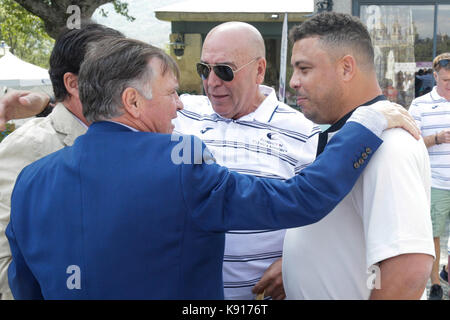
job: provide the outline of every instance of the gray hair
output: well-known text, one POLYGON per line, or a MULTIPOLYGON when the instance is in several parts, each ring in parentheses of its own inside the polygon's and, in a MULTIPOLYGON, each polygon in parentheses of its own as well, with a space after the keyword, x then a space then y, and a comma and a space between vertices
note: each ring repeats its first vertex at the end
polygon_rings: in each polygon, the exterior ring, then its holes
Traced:
POLYGON ((83 114, 88 122, 102 121, 121 116, 124 112, 122 102, 122 94, 126 88, 133 87, 148 99, 151 99, 151 83, 154 73, 148 63, 155 58, 161 61, 163 76, 169 70, 179 79, 179 70, 175 61, 163 51, 158 48, 137 40, 128 39, 108 38, 90 45, 85 59, 80 68, 78 83, 80 99, 83 107, 83 114))
POLYGON ((289 37, 291 42, 294 43, 305 38, 318 37, 322 43, 333 48, 333 50, 329 50, 330 54, 340 53, 347 50, 344 54, 353 53, 356 59, 363 66, 374 70, 374 51, 370 35, 364 24, 356 17, 347 14, 332 12, 323 12, 312 17, 300 25, 293 27, 290 31, 289 37))

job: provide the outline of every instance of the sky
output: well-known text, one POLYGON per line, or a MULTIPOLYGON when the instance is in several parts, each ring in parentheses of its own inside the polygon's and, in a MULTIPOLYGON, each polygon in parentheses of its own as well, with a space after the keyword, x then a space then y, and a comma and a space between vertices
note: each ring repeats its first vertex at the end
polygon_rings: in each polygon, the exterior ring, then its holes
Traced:
POLYGON ((133 22, 127 21, 127 19, 121 15, 115 12, 112 4, 106 4, 97 9, 92 18, 97 22, 118 30, 125 34, 126 36, 146 42, 156 46, 163 47, 169 43, 169 35, 171 32, 171 26, 169 22, 159 20, 155 17, 154 10, 165 6, 184 1, 186 0, 122 0, 122 2, 128 3, 129 15, 137 19, 133 22), (102 17, 100 13, 100 8, 102 8, 108 12, 108 17, 102 17))

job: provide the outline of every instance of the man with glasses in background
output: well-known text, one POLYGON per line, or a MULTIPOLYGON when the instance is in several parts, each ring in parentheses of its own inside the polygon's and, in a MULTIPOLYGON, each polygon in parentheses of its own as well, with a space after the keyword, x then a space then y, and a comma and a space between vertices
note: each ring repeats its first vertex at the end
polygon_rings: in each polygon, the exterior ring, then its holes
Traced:
MULTIPOLYGON (((427 94, 419 97, 412 101, 409 111, 416 121, 420 129, 430 157, 431 173, 432 177, 431 190, 431 212, 436 259, 434 261, 431 276, 430 300, 441 300, 443 296, 443 290, 440 284, 439 275, 440 251, 440 237, 444 235, 449 222, 450 212, 450 101, 450 53, 448 52, 437 56, 433 61, 434 77, 437 85, 427 94)), ((444 265, 442 275, 448 274, 448 269, 446 270, 444 265)))
MULTIPOLYGON (((216 27, 209 32, 203 44, 201 62, 197 64, 197 70, 203 81, 205 96, 185 95, 180 96, 185 108, 178 112, 178 116, 174 121, 176 131, 197 136, 205 143, 216 159, 218 164, 223 165, 236 172, 262 177, 285 179, 292 177, 314 160, 320 128, 307 119, 299 112, 279 101, 273 89, 263 85, 266 68, 265 49, 264 41, 259 31, 249 24, 240 22, 227 22, 216 27)), ((223 271, 225 299, 252 299, 270 296, 274 299, 283 299, 285 295, 282 282, 281 269, 281 259, 285 230, 262 230, 258 231, 231 231, 226 234, 225 251, 223 271)))

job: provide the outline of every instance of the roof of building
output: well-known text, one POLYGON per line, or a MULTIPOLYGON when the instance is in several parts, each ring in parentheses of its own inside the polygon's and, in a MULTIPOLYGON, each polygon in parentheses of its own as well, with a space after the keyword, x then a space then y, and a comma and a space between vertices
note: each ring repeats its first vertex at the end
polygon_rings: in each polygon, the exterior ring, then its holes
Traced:
POLYGON ((247 21, 272 21, 270 22, 283 21, 284 13, 288 13, 289 21, 301 21, 306 19, 307 15, 314 12, 314 0, 299 0, 295 1, 291 0, 229 0, 222 1, 201 0, 188 0, 156 9, 155 14, 158 19, 168 21, 225 21, 236 20, 236 16, 238 20, 247 21))
POLYGON ((157 12, 193 12, 204 13, 208 12, 251 13, 311 13, 314 11, 314 0, 292 1, 294 0, 232 0, 221 1, 203 0, 190 0, 166 6, 155 10, 157 12))

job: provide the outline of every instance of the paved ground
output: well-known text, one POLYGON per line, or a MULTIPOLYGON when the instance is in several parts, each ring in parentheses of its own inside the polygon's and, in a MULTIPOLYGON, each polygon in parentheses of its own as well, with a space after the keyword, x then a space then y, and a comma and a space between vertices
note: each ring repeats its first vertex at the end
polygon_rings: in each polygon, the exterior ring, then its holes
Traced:
MULTIPOLYGON (((440 267, 439 271, 440 269, 441 271, 444 264, 445 266, 448 262, 448 254, 447 247, 448 239, 446 236, 445 238, 441 238, 440 244, 441 248, 440 267)), ((449 284, 441 280, 441 285, 443 289, 444 294, 443 296, 443 300, 449 300, 449 284)), ((429 290, 431 286, 431 282, 429 279, 427 286, 427 297, 429 294, 429 290)))

